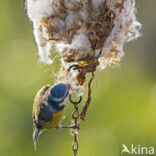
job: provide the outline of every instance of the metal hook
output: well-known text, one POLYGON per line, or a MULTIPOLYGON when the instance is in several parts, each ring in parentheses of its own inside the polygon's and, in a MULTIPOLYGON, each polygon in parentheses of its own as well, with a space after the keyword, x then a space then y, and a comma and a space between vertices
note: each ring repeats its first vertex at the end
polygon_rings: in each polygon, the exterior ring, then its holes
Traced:
POLYGON ((85 68, 82 66, 77 65, 79 64, 73 64, 75 65, 71 65, 68 70, 69 73, 72 68, 74 69, 72 70, 79 70, 85 68))

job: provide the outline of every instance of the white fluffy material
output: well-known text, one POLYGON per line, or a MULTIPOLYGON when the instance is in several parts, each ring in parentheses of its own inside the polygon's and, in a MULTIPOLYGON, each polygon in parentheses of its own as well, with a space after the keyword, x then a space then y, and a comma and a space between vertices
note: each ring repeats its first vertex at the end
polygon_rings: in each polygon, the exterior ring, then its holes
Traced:
POLYGON ((41 17, 46 16, 46 17, 51 16, 52 13, 53 15, 53 10, 51 6, 51 5, 53 1, 54 0, 27 0, 27 4, 26 2, 27 8, 27 12, 30 19, 33 23, 36 23, 40 22, 41 17))
MULTIPOLYGON (((28 15, 30 19, 33 23, 34 30, 34 34, 38 48, 39 53, 40 61, 49 64, 53 63, 49 57, 51 53, 51 49, 54 43, 49 40, 49 31, 42 23, 42 17, 51 17, 51 16, 59 14, 59 17, 51 22, 50 24, 58 29, 60 34, 56 35, 54 36, 59 37, 59 35, 63 35, 72 27, 76 20, 76 25, 80 27, 74 34, 70 43, 67 42, 65 38, 60 41, 55 41, 55 48, 62 56, 67 55, 73 50, 78 50, 79 54, 79 57, 86 56, 92 52, 91 44, 86 34, 81 32, 85 29, 83 23, 75 19, 81 19, 87 21, 91 15, 87 14, 85 7, 89 4, 89 0, 80 1, 82 0, 64 0, 65 4, 64 9, 68 8, 65 15, 65 12, 60 13, 58 8, 62 7, 60 1, 61 0, 27 0, 27 9, 28 15), (69 10, 73 8, 73 3, 74 5, 83 3, 83 8, 78 9, 74 11, 69 10)), ((114 26, 109 36, 107 37, 103 46, 101 55, 99 59, 99 64, 100 62, 99 68, 103 69, 109 64, 114 63, 120 61, 121 57, 124 55, 123 48, 124 43, 135 39, 140 36, 139 31, 141 27, 140 23, 136 21, 135 10, 135 0, 107 0, 106 3, 108 8, 113 11, 115 15, 115 19, 113 21, 114 26), (123 6, 122 10, 117 6, 121 4, 123 6), (119 53, 114 54, 115 50, 119 53)), ((91 13, 98 16, 100 13, 99 8, 106 0, 91 0, 93 8, 91 8, 91 13)), ((98 55, 100 50, 95 48, 95 55, 98 55)), ((64 62, 63 64, 65 68, 69 67, 68 63, 64 62)))

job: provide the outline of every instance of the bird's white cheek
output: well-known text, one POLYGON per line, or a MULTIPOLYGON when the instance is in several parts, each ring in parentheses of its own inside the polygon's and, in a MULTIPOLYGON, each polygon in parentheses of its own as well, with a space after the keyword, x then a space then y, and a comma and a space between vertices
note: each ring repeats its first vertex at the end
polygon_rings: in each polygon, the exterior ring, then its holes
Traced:
POLYGON ((63 102, 58 105, 60 106, 65 106, 67 102, 67 97, 66 97, 63 102))

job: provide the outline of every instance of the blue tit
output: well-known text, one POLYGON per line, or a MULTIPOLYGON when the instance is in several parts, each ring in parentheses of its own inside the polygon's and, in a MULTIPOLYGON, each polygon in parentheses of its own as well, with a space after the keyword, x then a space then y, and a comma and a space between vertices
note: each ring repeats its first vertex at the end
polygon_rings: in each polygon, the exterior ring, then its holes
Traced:
POLYGON ((36 95, 33 106, 33 128, 34 126, 33 136, 34 146, 36 150, 36 146, 39 136, 44 130, 52 128, 61 128, 60 123, 62 120, 64 116, 64 110, 67 100, 69 93, 69 87, 67 84, 61 83, 59 83, 53 86, 47 85, 46 85, 41 88, 36 95))

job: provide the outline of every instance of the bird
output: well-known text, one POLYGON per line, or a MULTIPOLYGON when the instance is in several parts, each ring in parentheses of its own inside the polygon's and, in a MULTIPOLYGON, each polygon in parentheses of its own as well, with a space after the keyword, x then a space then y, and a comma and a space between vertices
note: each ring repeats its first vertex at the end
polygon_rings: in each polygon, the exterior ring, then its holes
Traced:
POLYGON ((59 128, 57 129, 64 128, 73 128, 70 126, 66 127, 61 126, 61 122, 64 116, 64 111, 67 101, 69 94, 69 85, 64 83, 58 83, 53 86, 47 85, 43 86, 37 93, 34 100, 33 109, 33 114, 32 112, 33 120, 33 140, 35 149, 36 151, 37 140, 38 142, 39 136, 43 131, 44 131, 51 128, 59 128))

